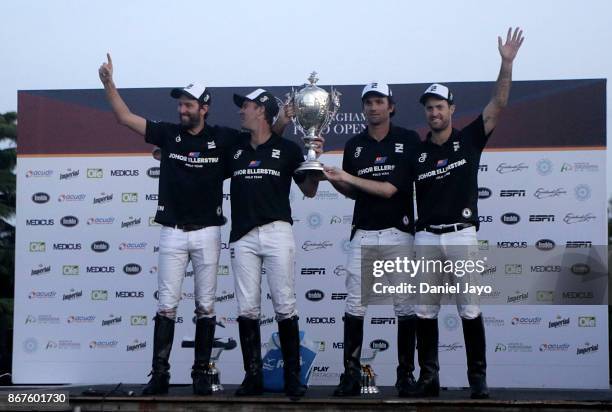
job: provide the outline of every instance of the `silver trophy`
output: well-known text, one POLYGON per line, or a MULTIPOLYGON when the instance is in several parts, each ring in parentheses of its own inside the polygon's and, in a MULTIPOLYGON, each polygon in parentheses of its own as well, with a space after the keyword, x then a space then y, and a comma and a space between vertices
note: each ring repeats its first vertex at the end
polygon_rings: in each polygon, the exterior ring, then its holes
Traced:
MULTIPOLYGON (((220 372, 216 365, 219 360, 221 353, 225 350, 231 350, 237 347, 237 342, 231 338, 214 338, 209 364, 206 373, 208 375, 212 390, 213 393, 220 392, 224 390, 220 380, 220 372)), ((181 346, 183 348, 193 348, 195 345, 195 339, 190 337, 184 337, 181 346)))
POLYGON ((292 89, 292 91, 288 96, 288 103, 294 106, 295 115, 292 120, 303 135, 303 139, 307 152, 306 160, 298 167, 297 172, 316 171, 323 172, 323 164, 316 159, 316 154, 314 148, 314 140, 332 121, 340 106, 340 93, 332 87, 331 93, 315 85, 318 80, 316 72, 312 72, 308 79, 311 84, 305 84, 304 87, 298 90, 292 89))

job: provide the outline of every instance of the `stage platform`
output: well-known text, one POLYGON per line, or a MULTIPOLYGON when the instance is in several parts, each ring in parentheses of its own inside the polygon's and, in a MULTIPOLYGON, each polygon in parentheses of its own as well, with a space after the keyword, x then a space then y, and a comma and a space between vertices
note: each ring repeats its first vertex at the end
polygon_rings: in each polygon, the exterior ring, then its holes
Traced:
POLYGON ((404 411, 541 411, 612 410, 612 390, 568 390, 544 389, 492 389, 490 400, 470 400, 468 388, 446 389, 442 391, 439 398, 408 399, 398 398, 396 390, 392 387, 381 387, 381 394, 347 398, 336 398, 331 396, 333 386, 318 386, 310 387, 306 396, 298 400, 292 400, 281 394, 268 393, 258 397, 238 398, 232 395, 238 385, 226 385, 223 392, 213 396, 205 397, 194 396, 189 385, 173 385, 168 395, 159 397, 139 396, 142 385, 99 385, 83 386, 66 385, 48 386, 10 386, 0 387, 0 411, 19 410, 7 402, 7 393, 56 393, 60 391, 69 392, 69 406, 55 410, 78 411, 169 411, 173 412, 194 411, 256 411, 287 410, 363 411, 370 410, 383 411, 400 409, 404 411))

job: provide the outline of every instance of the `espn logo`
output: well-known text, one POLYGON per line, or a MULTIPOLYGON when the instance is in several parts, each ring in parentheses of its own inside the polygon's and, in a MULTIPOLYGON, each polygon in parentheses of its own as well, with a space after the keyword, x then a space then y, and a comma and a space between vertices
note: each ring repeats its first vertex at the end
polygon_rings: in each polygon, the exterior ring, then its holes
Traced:
POLYGON ((529 218, 529 222, 554 222, 555 220, 555 216, 553 215, 530 215, 529 218))
POLYGON ((500 197, 525 197, 526 195, 526 191, 524 190, 501 190, 500 193, 500 197))
POLYGON ((332 293, 331 296, 331 300, 346 300, 346 299, 348 295, 347 293, 332 293))
POLYGON ((396 319, 394 318, 373 317, 371 320, 371 324, 376 325, 384 325, 389 324, 387 325, 392 325, 396 324, 396 319))

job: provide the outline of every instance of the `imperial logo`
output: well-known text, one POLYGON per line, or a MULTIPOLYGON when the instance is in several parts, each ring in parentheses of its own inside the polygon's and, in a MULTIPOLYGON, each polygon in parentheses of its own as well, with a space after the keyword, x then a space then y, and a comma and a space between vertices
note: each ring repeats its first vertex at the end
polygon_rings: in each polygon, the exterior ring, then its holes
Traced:
POLYGON ((130 170, 114 169, 116 170, 111 170, 110 173, 112 177, 124 177, 128 176, 131 177, 135 177, 139 176, 139 171, 137 170, 130 170))
POLYGON ((577 263, 571 266, 571 271, 573 274, 580 275, 586 275, 591 272, 590 271, 590 266, 584 263, 577 263))
POLYGON ((567 241, 566 244, 566 248, 591 248, 592 246, 592 241, 567 241))
POLYGON ((91 249, 92 251, 100 253, 105 252, 109 250, 110 246, 107 242, 103 241, 96 241, 91 244, 91 249))
POLYGON ((316 242, 309 241, 305 241, 302 246, 302 249, 307 252, 310 251, 322 249, 325 249, 333 246, 333 244, 332 243, 328 241, 316 242))
POLYGON ((500 197, 525 197, 527 191, 523 190, 501 190, 500 193, 500 197))
POLYGON ((488 188, 484 187, 480 187, 479 189, 478 187, 478 198, 481 199, 486 199, 491 197, 492 195, 492 191, 488 188))
POLYGON ((109 319, 103 320, 101 325, 104 326, 109 326, 119 324, 122 322, 122 318, 121 316, 115 317, 115 316, 111 314, 109 317, 109 319))
POLYGON ((111 193, 107 194, 103 192, 98 196, 93 198, 93 204, 102 204, 111 202, 113 199, 113 194, 111 193))
POLYGON ((555 220, 555 216, 553 215, 530 215, 529 218, 529 222, 554 222, 555 220))
POLYGON ((517 291, 515 295, 507 297, 507 303, 513 303, 525 301, 527 300, 529 296, 529 292, 523 292, 517 291))
POLYGON ((140 226, 141 222, 141 218, 134 218, 130 216, 128 219, 128 220, 121 222, 121 228, 129 228, 131 227, 140 226))
POLYGON ((103 176, 103 169, 99 168, 88 168, 86 174, 87 178, 96 178, 94 179, 102 178, 103 176))
POLYGON ((80 271, 80 269, 79 265, 63 265, 62 268, 62 274, 65 275, 71 276, 75 275, 79 275, 80 271))
POLYGON ((77 225, 79 221, 77 217, 73 216, 64 216, 66 217, 62 217, 60 221, 61 225, 65 226, 66 227, 73 227, 77 225))
POLYGON ((80 172, 79 170, 75 170, 67 169, 67 171, 63 173, 60 172, 59 179, 61 180, 65 180, 75 178, 79 176, 80 172))
POLYGON ((41 264, 39 264, 36 268, 31 270, 31 276, 46 274, 51 272, 51 267, 50 265, 44 266, 41 264))
POLYGON ((144 296, 144 292, 142 291, 116 291, 115 296, 117 298, 143 298, 144 296))
POLYGON ((347 293, 332 293, 331 296, 331 300, 346 300, 346 299, 348 295, 347 293))
POLYGON ((505 213, 500 218, 502 223, 511 225, 516 224, 520 221, 520 217, 518 214, 514 213, 505 213))
POLYGON ((548 326, 548 328, 557 328, 570 325, 570 318, 562 318, 561 316, 557 316, 556 320, 552 321, 549 321, 548 326))
POLYGON ((376 325, 384 325, 389 324, 387 325, 392 325, 396 324, 396 320, 395 318, 383 317, 373 317, 371 320, 371 324, 376 325))
POLYGON ((85 194, 60 194, 58 197, 58 201, 61 202, 67 202, 84 201, 86 197, 86 195, 85 194))
POLYGON ((140 273, 142 269, 141 266, 135 263, 129 263, 131 264, 126 264, 123 268, 124 273, 130 275, 135 275, 140 273))
POLYGON ((335 317, 307 317, 306 319, 306 323, 309 324, 334 324, 337 322, 336 321, 335 317))
POLYGON ((79 243, 54 243, 53 246, 53 250, 81 250, 82 245, 79 243))
POLYGON ((91 300, 102 300, 106 301, 108 298, 108 291, 106 290, 92 290, 91 293, 91 300))
POLYGON ((160 167, 151 167, 146 172, 148 177, 153 178, 159 178, 160 176, 160 167))
POLYGON ((326 269, 324 268, 302 268, 301 271, 301 275, 325 275, 326 273, 326 269))
POLYGON ((527 248, 527 242, 523 242, 513 241, 515 242, 508 241, 505 241, 501 242, 497 242, 497 247, 500 248, 527 248))
POLYGON ((67 300, 75 300, 82 297, 82 290, 76 291, 74 289, 70 289, 70 290, 68 293, 64 294, 62 300, 66 301, 67 300))
POLYGON ((26 226, 53 226, 54 224, 54 219, 27 219, 26 222, 26 226))
POLYGON ((381 352, 387 350, 389 347, 389 343, 386 341, 382 339, 377 339, 372 341, 371 340, 370 345, 369 345, 371 349, 376 350, 376 349, 381 352))
POLYGON ((317 302, 323 300, 324 296, 324 292, 320 290, 313 289, 308 291, 304 294, 307 300, 317 302))
POLYGON ((555 243, 553 240, 547 239, 540 239, 542 240, 538 240, 535 244, 535 246, 538 250, 545 251, 549 251, 555 248, 555 243))
POLYGON ((122 202, 127 203, 133 203, 138 202, 138 193, 132 192, 126 192, 122 193, 122 202))
POLYGON ((145 250, 147 245, 147 242, 138 242, 140 243, 134 242, 124 242, 119 245, 118 249, 121 251, 128 251, 145 250))
POLYGON ((216 296, 215 298, 215 302, 218 303, 226 302, 231 300, 235 299, 235 294, 234 292, 230 293, 224 290, 220 296, 216 296))
POLYGON ((145 194, 145 200, 150 201, 158 201, 158 194, 154 193, 155 194, 145 194))
POLYGON ((503 162, 503 163, 499 164, 496 170, 498 173, 503 174, 516 172, 520 172, 524 170, 528 169, 528 167, 525 163, 521 163, 514 165, 503 162))
POLYGON ((41 204, 47 203, 50 199, 50 197, 47 193, 41 192, 39 192, 32 195, 32 200, 34 203, 41 204))
POLYGON ((126 345, 126 351, 129 352, 137 351, 142 350, 146 348, 146 341, 144 341, 140 342, 139 340, 134 340, 132 344, 130 344, 126 345))
POLYGON ((115 273, 115 267, 113 266, 87 266, 86 271, 88 273, 115 273))
POLYGON ((578 346, 577 349, 576 354, 579 355, 583 355, 593 353, 598 351, 599 349, 599 345, 597 344, 591 345, 591 344, 587 342, 582 346, 578 346))

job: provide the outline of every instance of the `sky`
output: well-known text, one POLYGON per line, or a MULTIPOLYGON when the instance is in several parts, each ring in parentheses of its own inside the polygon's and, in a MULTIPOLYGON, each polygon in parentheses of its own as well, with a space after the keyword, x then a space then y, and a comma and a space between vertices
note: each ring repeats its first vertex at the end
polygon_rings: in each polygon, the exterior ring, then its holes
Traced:
MULTIPOLYGON (((317 70, 322 84, 362 84, 372 81, 391 83, 494 81, 500 68, 496 36, 504 34, 509 26, 519 26, 525 30, 526 39, 515 61, 513 79, 518 80, 609 78, 612 74, 612 24, 612 2, 605 0, 572 1, 566 0, 538 0, 490 1, 478 0, 422 2, 402 0, 323 0, 266 1, 142 0, 93 2, 78 0, 0 0, 3 22, 0 26, 2 57, 0 84, 0 112, 17 109, 17 90, 101 88, 96 70, 111 51, 115 67, 115 80, 118 87, 171 87, 199 80, 211 86, 300 85, 312 70, 317 70)), ((612 179, 608 179, 608 193, 612 195, 612 179)), ((611 170, 609 149, 607 170, 611 170)))

